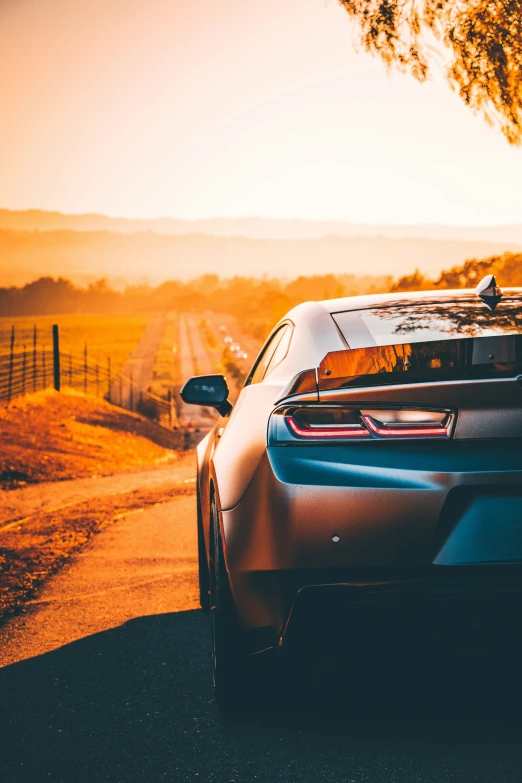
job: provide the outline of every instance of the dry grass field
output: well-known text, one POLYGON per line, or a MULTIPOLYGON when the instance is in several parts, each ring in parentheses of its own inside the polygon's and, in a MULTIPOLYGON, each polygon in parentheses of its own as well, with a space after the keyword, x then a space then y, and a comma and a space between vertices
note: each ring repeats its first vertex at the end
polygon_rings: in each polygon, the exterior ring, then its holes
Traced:
POLYGON ((150 315, 73 315, 6 317, 0 318, 0 354, 6 354, 9 350, 12 324, 15 326, 15 351, 22 351, 25 344, 27 350, 32 350, 33 342, 33 328, 37 326, 37 344, 38 350, 52 347, 52 324, 58 324, 60 332, 60 348, 63 353, 70 353, 81 358, 87 343, 89 361, 106 365, 107 355, 111 357, 112 371, 115 376, 120 371, 128 357, 134 349, 150 319, 150 315))
POLYGON ((176 452, 182 447, 182 436, 177 432, 171 432, 136 414, 120 409, 94 397, 69 390, 59 393, 47 390, 18 399, 5 409, 0 409, 0 489, 11 488, 23 484, 111 474, 146 465, 160 464, 176 457, 176 452))

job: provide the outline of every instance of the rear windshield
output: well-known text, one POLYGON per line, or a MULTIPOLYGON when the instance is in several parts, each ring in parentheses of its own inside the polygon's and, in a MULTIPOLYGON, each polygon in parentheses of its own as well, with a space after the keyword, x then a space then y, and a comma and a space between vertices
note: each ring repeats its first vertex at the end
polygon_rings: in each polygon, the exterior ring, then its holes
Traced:
POLYGON ((332 315, 350 348, 358 348, 455 339, 459 338, 487 337, 522 333, 522 299, 504 299, 493 312, 482 302, 463 301, 431 303, 421 302, 390 306, 377 307, 361 310, 336 313, 332 315))

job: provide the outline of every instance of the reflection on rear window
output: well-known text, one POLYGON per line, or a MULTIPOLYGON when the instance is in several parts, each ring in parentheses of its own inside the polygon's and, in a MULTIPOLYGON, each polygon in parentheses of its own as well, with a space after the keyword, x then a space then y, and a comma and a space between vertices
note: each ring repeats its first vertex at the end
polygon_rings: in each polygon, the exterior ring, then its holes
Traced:
POLYGON ((480 301, 474 302, 464 301, 433 303, 418 302, 401 305, 376 307, 363 310, 334 313, 333 317, 349 346, 353 348, 444 340, 469 337, 484 337, 522 333, 522 299, 506 299, 499 303, 494 312, 490 310, 480 301))

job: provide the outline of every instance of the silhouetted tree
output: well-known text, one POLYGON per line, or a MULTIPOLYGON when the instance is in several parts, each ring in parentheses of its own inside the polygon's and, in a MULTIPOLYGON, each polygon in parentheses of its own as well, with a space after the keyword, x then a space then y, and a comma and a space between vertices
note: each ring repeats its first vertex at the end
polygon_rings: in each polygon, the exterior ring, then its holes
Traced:
POLYGON ((448 289, 461 287, 472 288, 486 275, 491 273, 496 275, 497 281, 501 287, 522 285, 522 254, 505 254, 501 256, 494 256, 481 260, 474 259, 466 261, 463 265, 454 267, 447 271, 442 271, 440 278, 435 282, 436 287, 448 288, 448 289))
POLYGON ((412 274, 401 277, 391 288, 391 292, 396 292, 420 290, 426 290, 433 287, 433 281, 426 277, 417 269, 412 274))

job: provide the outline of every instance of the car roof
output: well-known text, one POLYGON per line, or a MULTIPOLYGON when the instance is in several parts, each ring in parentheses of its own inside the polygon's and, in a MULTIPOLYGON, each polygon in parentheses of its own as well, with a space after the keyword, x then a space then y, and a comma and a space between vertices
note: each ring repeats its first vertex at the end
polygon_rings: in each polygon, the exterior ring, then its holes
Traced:
MULTIPOLYGON (((459 300, 466 301, 480 301, 475 289, 445 289, 443 290, 426 290, 422 291, 375 294, 346 297, 317 301, 310 301, 299 304, 289 311, 279 323, 289 320, 296 324, 314 321, 320 321, 328 314, 366 309, 376 306, 390 306, 415 304, 422 300, 428 303, 441 303, 459 300)), ((502 288, 504 298, 522 298, 522 287, 502 288)))
MULTIPOLYGON (((326 300, 318 302, 327 312, 332 313, 370 308, 374 306, 387 306, 415 304, 423 300, 427 303, 440 303, 458 300, 479 300, 475 289, 446 289, 444 290, 429 290, 410 292, 389 293, 365 295, 326 300)), ((502 289, 504 298, 509 297, 522 297, 522 287, 517 287, 502 289)))

